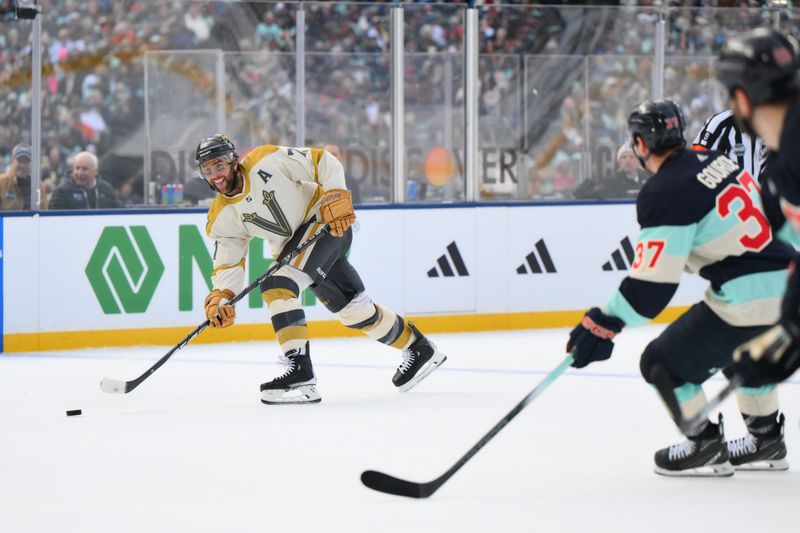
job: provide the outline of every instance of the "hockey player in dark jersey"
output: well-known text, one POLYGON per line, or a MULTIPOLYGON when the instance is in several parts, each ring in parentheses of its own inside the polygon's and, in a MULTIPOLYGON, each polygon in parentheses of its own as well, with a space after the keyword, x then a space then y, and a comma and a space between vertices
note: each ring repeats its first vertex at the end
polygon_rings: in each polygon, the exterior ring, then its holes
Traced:
MULTIPOLYGON (((648 323, 665 308, 676 291, 682 272, 696 273, 710 282, 703 301, 694 305, 647 346, 639 361, 643 377, 652 384, 658 375, 673 387, 683 416, 689 419, 702 411, 707 402, 701 384, 732 362, 732 352, 738 345, 765 331, 777 319, 792 251, 787 245, 775 239, 762 210, 758 186, 753 177, 724 155, 714 152, 698 153, 685 148, 683 116, 671 100, 644 101, 629 115, 628 124, 633 148, 642 165, 654 174, 641 190, 637 199, 637 216, 641 229, 630 274, 602 308, 591 308, 570 334, 567 346, 577 368, 611 357, 614 336, 624 328, 648 323)), ((722 422, 707 422, 684 442, 655 452, 655 469, 658 474, 725 476, 733 474, 733 467, 753 469, 788 469, 783 432, 783 415, 779 413, 777 393, 774 386, 754 387, 749 382, 737 390, 738 404, 750 433, 769 445, 752 452, 749 436, 725 443, 722 422)))
MULTIPOLYGON (((728 88, 731 108, 743 129, 749 133, 761 137, 770 151, 763 184, 765 205, 780 207, 766 210, 774 227, 779 227, 782 238, 796 244, 800 239, 800 152, 797 148, 800 140, 800 64, 798 60, 798 44, 794 39, 770 29, 758 29, 741 38, 730 40, 722 50, 717 66, 718 78, 728 88)), ((736 362, 735 371, 752 382, 773 383, 785 380, 800 367, 800 271, 795 267, 789 279, 779 321, 774 327, 737 349, 734 355, 736 362)))

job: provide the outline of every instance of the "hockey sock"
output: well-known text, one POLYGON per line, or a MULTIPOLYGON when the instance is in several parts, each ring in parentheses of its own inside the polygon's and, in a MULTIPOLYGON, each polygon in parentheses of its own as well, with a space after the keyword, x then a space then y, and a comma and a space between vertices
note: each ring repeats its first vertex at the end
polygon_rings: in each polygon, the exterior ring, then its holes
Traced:
POLYGON ((736 392, 738 406, 749 432, 758 437, 770 436, 778 430, 778 398, 777 389, 772 384, 763 387, 755 388, 739 387, 736 392))
MULTIPOLYGON (((703 389, 700 385, 691 383, 686 383, 674 389, 675 395, 679 403, 682 415, 687 420, 692 418, 702 411, 706 404, 707 400, 703 389)), ((697 428, 693 435, 687 435, 687 437, 695 437, 703 433, 709 426, 707 419, 701 426, 697 428)))
POLYGON ((390 309, 374 304, 366 294, 362 293, 355 298, 344 308, 338 313, 340 321, 347 327, 360 330, 373 339, 384 344, 400 349, 405 349, 415 340, 412 332, 405 320, 390 309))
POLYGON ((303 348, 308 341, 308 330, 305 315, 296 293, 288 289, 280 288, 266 290, 262 295, 270 310, 272 323, 279 343, 284 353, 303 348))

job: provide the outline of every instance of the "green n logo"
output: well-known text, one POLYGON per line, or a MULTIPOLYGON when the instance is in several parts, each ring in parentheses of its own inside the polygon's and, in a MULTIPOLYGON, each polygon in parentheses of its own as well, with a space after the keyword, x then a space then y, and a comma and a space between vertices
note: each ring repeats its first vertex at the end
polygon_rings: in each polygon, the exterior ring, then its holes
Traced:
POLYGON ((127 229, 121 226, 109 226, 104 229, 85 269, 85 273, 102 309, 105 314, 134 313, 145 313, 165 269, 145 226, 131 226, 127 229))
MULTIPOLYGON (((205 240, 196 225, 180 225, 179 230, 179 311, 189 311, 193 309, 194 273, 198 272, 202 281, 210 292, 212 287, 211 274, 213 267, 213 260, 205 240)), ((269 249, 261 238, 253 238, 249 244, 247 259, 248 276, 246 283, 251 283, 266 271, 274 261, 269 253, 269 249)), ((265 306, 258 287, 248 295, 248 306, 252 309, 259 309, 265 306)), ((316 298, 310 290, 306 289, 301 295, 301 303, 305 306, 313 306, 316 302, 316 298)))

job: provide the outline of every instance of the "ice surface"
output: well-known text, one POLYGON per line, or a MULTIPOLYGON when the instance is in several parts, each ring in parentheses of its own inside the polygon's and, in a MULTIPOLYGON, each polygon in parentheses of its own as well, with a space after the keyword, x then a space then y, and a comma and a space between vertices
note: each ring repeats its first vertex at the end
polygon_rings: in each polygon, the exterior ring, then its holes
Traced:
MULTIPOLYGON (((500 332, 431 336, 449 357, 447 363, 407 394, 397 392, 390 381, 400 354, 365 338, 312 341, 312 350, 323 403, 303 406, 262 406, 258 384, 283 371, 275 343, 188 345, 130 394, 104 394, 98 386, 103 376, 130 381, 165 354, 168 348, 108 349, 0 356, 0 530, 7 532, 340 532, 670 532, 796 532, 800 526, 797 505, 800 495, 800 380, 782 386, 791 471, 780 473, 741 473, 726 479, 672 479, 652 473, 652 452, 681 439, 653 391, 638 375, 638 354, 661 327, 653 326, 623 332, 611 361, 567 372, 523 411, 430 499, 419 501, 373 492, 360 484, 359 474, 369 468, 417 482, 438 478, 562 360, 567 330, 500 332), (83 409, 82 416, 66 417, 68 409, 83 409)), ((745 430, 732 398, 723 405, 729 437, 738 437, 745 430)), ((710 396, 724 385, 718 379, 705 386, 710 396)))

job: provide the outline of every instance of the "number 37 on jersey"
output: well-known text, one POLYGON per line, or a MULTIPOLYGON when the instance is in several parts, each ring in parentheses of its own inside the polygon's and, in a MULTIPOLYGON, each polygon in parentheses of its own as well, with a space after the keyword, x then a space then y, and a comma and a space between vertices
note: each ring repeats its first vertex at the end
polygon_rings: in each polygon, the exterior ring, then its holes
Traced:
POLYGON ((662 269, 667 266, 662 264, 666 257, 671 257, 672 263, 679 256, 687 257, 695 253, 725 256, 736 256, 748 252, 760 252, 772 241, 772 230, 762 208, 758 184, 747 171, 742 171, 737 177, 735 182, 729 183, 717 193, 713 210, 692 226, 664 226, 644 229, 636 246, 634 258, 631 267, 632 271, 643 273, 649 271, 662 269))

